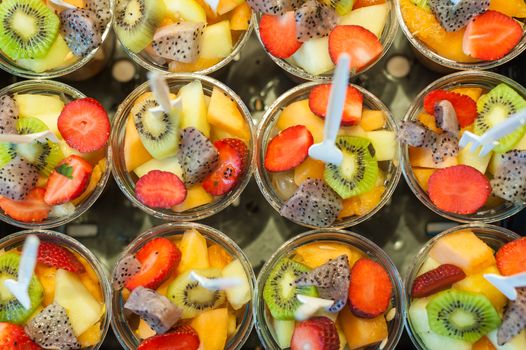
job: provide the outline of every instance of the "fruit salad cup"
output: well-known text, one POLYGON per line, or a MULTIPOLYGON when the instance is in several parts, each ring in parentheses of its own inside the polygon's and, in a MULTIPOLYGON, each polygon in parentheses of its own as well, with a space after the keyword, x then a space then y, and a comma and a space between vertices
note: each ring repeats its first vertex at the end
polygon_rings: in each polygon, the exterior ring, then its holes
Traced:
POLYGON ((111 318, 111 287, 100 261, 82 244, 66 235, 52 231, 38 230, 34 231, 22 231, 0 239, 0 267, 1 295, 0 302, 2 306, 0 313, 0 349, 26 349, 30 350, 47 349, 79 349, 94 350, 99 349, 107 333, 111 318), (30 234, 38 237, 40 241, 35 271, 29 285, 30 308, 26 309, 9 291, 3 282, 9 279, 17 280, 22 248, 26 237, 30 234))
POLYGON ((277 99, 265 114, 259 126, 256 181, 268 202, 283 216, 298 224, 309 227, 349 227, 368 219, 387 203, 395 189, 401 175, 401 170, 398 161, 400 147, 396 138, 396 125, 389 110, 379 99, 361 87, 353 85, 348 87, 342 122, 336 143, 343 153, 344 159, 339 167, 308 157, 308 149, 312 144, 321 142, 323 138, 324 120, 331 84, 307 83, 290 90, 277 99))
POLYGON ((132 59, 146 69, 166 72, 210 74, 225 66, 235 58, 249 39, 252 28, 252 12, 245 0, 224 0, 220 1, 204 0, 115 0, 114 15, 114 29, 122 45, 132 59))
POLYGON ((432 0, 428 1, 410 0, 396 0, 396 10, 401 27, 405 35, 414 47, 426 58, 441 66, 456 70, 483 69, 493 68, 509 61, 519 55, 526 47, 526 38, 523 27, 526 16, 526 3, 522 0, 487 0, 473 1, 469 0, 451 1, 432 0))
POLYGON ((50 228, 66 224, 79 216, 92 206, 104 189, 110 175, 109 164, 110 154, 108 144, 110 125, 108 116, 102 105, 92 98, 87 98, 77 90, 67 85, 51 81, 23 81, 0 90, 0 137, 11 137, 20 138, 24 135, 48 132, 45 135, 28 143, 0 142, 0 219, 12 225, 27 228, 50 228))
POLYGON ((526 127, 519 128, 511 134, 500 140, 500 144, 486 156, 480 156, 479 149, 472 151, 469 147, 459 148, 458 143, 463 132, 467 130, 480 135, 507 119, 513 113, 526 107, 526 89, 506 77, 490 72, 465 71, 453 74, 442 78, 431 84, 418 95, 399 128, 399 138, 404 145, 402 156, 402 165, 407 182, 414 193, 426 206, 438 214, 451 220, 462 222, 494 222, 502 220, 520 211, 526 201, 526 179, 523 175, 526 171, 526 127))
POLYGON ((249 261, 237 244, 222 233, 210 227, 194 223, 168 223, 151 229, 138 236, 119 257, 113 272, 113 310, 115 316, 112 320, 112 327, 124 349, 137 349, 144 350, 164 348, 171 344, 186 344, 185 350, 206 350, 241 349, 253 327, 252 298, 255 282, 255 276, 249 261), (195 276, 204 278, 209 283, 220 281, 222 285, 214 289, 197 281, 195 276))
POLYGON ((72 73, 91 61, 110 33, 112 16, 111 7, 112 0, 8 0, 0 3, 0 67, 8 72, 22 77, 50 79, 72 73))
POLYGON ((426 244, 410 264, 406 279, 407 302, 409 306, 406 321, 406 328, 416 348, 420 350, 438 350, 442 349, 463 350, 493 349, 498 350, 511 350, 526 349, 526 331, 524 331, 524 309, 526 301, 526 288, 517 288, 518 298, 513 303, 483 276, 487 274, 508 276, 526 271, 526 264, 524 258, 526 251, 526 239, 508 230, 496 226, 478 223, 454 227, 436 236, 426 244))
POLYGON ((254 128, 249 111, 239 97, 230 89, 213 78, 191 74, 166 75, 172 100, 179 98, 180 103, 169 114, 155 115, 148 110, 158 105, 148 83, 143 84, 131 93, 119 107, 115 117, 114 129, 112 136, 114 176, 120 188, 131 201, 145 212, 165 220, 180 221, 198 220, 212 215, 224 209, 238 198, 250 179, 252 171, 254 128))
POLYGON ((320 80, 329 81, 332 77, 332 72, 340 54, 346 52, 351 56, 351 74, 361 74, 378 62, 388 50, 394 40, 397 30, 397 23, 393 0, 359 0, 355 1, 335 0, 246 0, 258 16, 256 31, 261 42, 272 60, 288 73, 303 80, 320 80))
POLYGON ((265 349, 284 349, 289 348, 293 350, 310 349, 378 349, 391 350, 395 348, 402 334, 405 310, 404 288, 399 274, 394 264, 386 253, 372 241, 352 232, 336 230, 318 230, 304 233, 284 243, 264 265, 258 277, 254 308, 258 335, 265 349), (309 309, 319 301, 317 298, 324 299, 325 304, 320 308, 309 309))

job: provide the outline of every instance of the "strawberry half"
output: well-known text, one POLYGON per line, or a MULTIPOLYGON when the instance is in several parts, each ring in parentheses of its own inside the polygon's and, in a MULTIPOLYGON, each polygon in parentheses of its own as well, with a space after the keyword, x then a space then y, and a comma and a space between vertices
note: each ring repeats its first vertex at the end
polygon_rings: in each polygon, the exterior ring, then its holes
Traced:
POLYGON ((45 265, 62 269, 75 273, 81 273, 85 271, 84 266, 72 252, 67 249, 57 245, 47 242, 42 241, 39 246, 37 258, 37 261, 45 265))
POLYGON ((296 23, 294 12, 290 11, 281 16, 264 14, 261 18, 259 25, 259 32, 261 40, 268 52, 274 56, 280 58, 287 58, 291 56, 301 47, 302 43, 297 40, 296 23))
POLYGON ((194 329, 190 326, 186 325, 187 326, 180 326, 173 331, 167 334, 154 336, 143 341, 136 350, 196 350, 199 348, 200 342, 198 335, 194 329))
POLYGON ((110 133, 110 122, 107 113, 102 105, 96 100, 92 98, 83 98, 71 102, 65 105, 58 119, 57 125, 60 133, 69 146, 83 153, 95 151, 105 146, 108 140, 110 133))
POLYGON ((152 170, 138 180, 135 189, 135 193, 138 200, 142 203, 152 208, 163 208, 167 209, 183 202, 187 195, 187 191, 183 182, 178 176, 172 173, 158 170, 152 170))
MULTIPOLYGON (((341 124, 344 125, 358 125, 361 119, 363 104, 363 95, 355 88, 350 85, 347 89, 346 97, 341 124)), ((313 87, 309 95, 309 106, 312 112, 320 117, 325 118, 327 113, 327 108, 332 84, 323 84, 313 87)))
POLYGON ((205 190, 209 193, 216 196, 222 195, 230 191, 238 182, 241 173, 242 165, 242 160, 240 155, 236 148, 235 148, 228 143, 222 140, 214 142, 214 146, 217 150, 219 154, 219 160, 216 169, 203 180, 202 185, 205 190))
POLYGON ((21 326, 8 323, 0 323, 0 350, 41 350, 41 347, 34 343, 25 332, 23 327, 21 326))
POLYGON ((466 276, 462 269, 452 264, 444 264, 417 277, 413 283, 412 290, 412 297, 417 298, 421 298, 426 297, 449 288, 455 283, 465 278, 466 276))
POLYGON ((443 100, 449 101, 454 107, 460 127, 463 128, 473 124, 477 116, 477 109, 476 102, 468 96, 444 90, 433 90, 424 97, 424 108, 428 114, 434 115, 435 111, 435 105, 443 100))
POLYGON ((506 275, 512 275, 524 272, 526 272, 526 238, 522 238, 506 244, 499 249, 496 254, 496 260, 497 266, 501 274, 506 275))
POLYGON ((383 46, 375 34, 360 26, 356 25, 338 25, 333 29, 329 35, 329 53, 332 61, 336 64, 340 55, 345 52, 350 55, 350 68, 354 71, 360 71, 378 58, 381 54, 383 50, 383 46))
POLYGON ((50 176, 48 180, 44 199, 47 204, 52 205, 57 205, 65 203, 78 197, 84 192, 89 182, 93 168, 86 160, 76 155, 72 155, 60 162, 50 176))
POLYGON ((459 214, 472 214, 477 212, 486 202, 492 190, 489 180, 479 171, 472 167, 464 165, 458 165, 438 170, 428 179, 428 191, 431 201, 440 209, 449 212, 459 214))
POLYGON ((39 222, 47 219, 51 208, 44 200, 46 190, 42 188, 35 188, 29 192, 24 200, 18 201, 13 200, 0 196, 0 208, 4 210, 5 214, 16 220, 23 222, 39 222))
POLYGON ((326 317, 315 317, 306 321, 300 322, 295 326, 291 342, 291 350, 302 350, 306 349, 313 350, 338 350, 340 343, 337 330, 334 322, 326 317))
POLYGON ((304 125, 296 125, 286 129, 272 139, 268 145, 265 157, 264 165, 267 170, 273 172, 287 171, 294 168, 303 162, 307 158, 309 148, 313 143, 313 137, 309 130, 304 125))
POLYGON ((125 286, 131 291, 137 287, 142 286, 146 288, 155 289, 170 276, 172 272, 178 265, 181 259, 181 251, 170 240, 160 237, 152 240, 145 245, 136 253, 135 257, 141 264, 141 268, 139 272, 127 280, 125 286))
POLYGON ((351 276, 349 288, 349 305, 353 314, 359 317, 368 318, 374 318, 384 313, 388 308, 392 293, 393 286, 387 272, 383 266, 373 260, 365 258, 360 258, 353 266, 351 270, 351 276))
POLYGON ((463 49, 464 53, 472 57, 482 60, 496 60, 503 57, 513 50, 520 41, 523 35, 523 30, 520 24, 511 17, 496 11, 490 10, 474 18, 468 23, 463 39, 463 49))
POLYGON ((235 138, 226 138, 221 140, 221 141, 225 142, 234 148, 238 153, 242 162, 241 169, 241 173, 242 173, 246 170, 248 163, 247 165, 248 159, 248 149, 246 143, 239 139, 235 138))

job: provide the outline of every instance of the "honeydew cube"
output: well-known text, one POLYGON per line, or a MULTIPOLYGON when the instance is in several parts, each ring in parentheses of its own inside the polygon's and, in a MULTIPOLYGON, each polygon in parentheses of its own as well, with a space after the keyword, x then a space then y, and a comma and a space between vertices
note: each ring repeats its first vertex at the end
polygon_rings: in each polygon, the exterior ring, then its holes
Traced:
POLYGON ((233 51, 233 46, 230 25, 228 19, 208 26, 204 30, 201 42, 201 52, 200 57, 205 59, 222 58, 227 57, 233 51))
POLYGON ((186 21, 197 22, 201 22, 206 23, 206 13, 204 9, 197 1, 193 0, 164 0, 167 9, 174 18, 181 18, 186 21))
POLYGON ((182 174, 183 172, 178 160, 176 157, 171 157, 162 160, 152 159, 143 164, 135 169, 134 168, 134 172, 139 178, 145 175, 149 172, 153 170, 157 170, 172 173, 176 175, 182 180, 182 174))
POLYGON ((375 151, 375 158, 379 161, 385 161, 394 159, 396 152, 396 140, 395 133, 391 131, 387 130, 377 130, 375 131, 367 132, 366 137, 370 140, 373 147, 375 151))
POLYGON ((70 50, 62 36, 59 34, 45 56, 40 58, 32 58, 18 59, 17 64, 36 73, 39 73, 71 65, 77 61, 78 59, 70 50))
POLYGON ((388 3, 383 3, 381 4, 363 7, 353 10, 348 14, 339 18, 339 25, 357 25, 365 28, 380 38, 381 36, 387 20, 389 11, 389 7, 388 3))
POLYGON ((235 287, 226 289, 226 294, 228 301, 234 310, 238 310, 240 309, 251 300, 251 294, 250 283, 247 275, 244 268, 239 259, 235 259, 222 269, 221 274, 223 278, 234 278, 240 280, 240 285, 235 287))
POLYGON ((281 320, 273 319, 273 328, 272 326, 274 338, 280 347, 281 349, 285 349, 290 348, 293 334, 295 327, 295 320, 281 320))
POLYGON ((321 38, 311 39, 303 43, 303 44, 294 54, 292 58, 297 64, 299 66, 307 72, 313 75, 319 75, 330 71, 334 69, 334 65, 329 54, 329 41, 328 37, 323 37, 321 38))

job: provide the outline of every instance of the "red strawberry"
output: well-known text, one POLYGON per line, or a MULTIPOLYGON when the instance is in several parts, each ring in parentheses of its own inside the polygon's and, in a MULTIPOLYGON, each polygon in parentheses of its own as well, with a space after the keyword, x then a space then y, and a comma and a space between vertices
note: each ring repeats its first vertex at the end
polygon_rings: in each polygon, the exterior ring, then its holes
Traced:
POLYGON ((25 332, 23 327, 21 326, 8 323, 0 323, 0 350, 39 350, 42 348, 35 343, 34 343, 25 332))
POLYGON ((350 56, 350 68, 355 71, 360 71, 378 58, 382 52, 383 48, 381 43, 375 34, 360 26, 356 25, 338 25, 333 29, 329 35, 329 53, 332 61, 336 64, 341 53, 348 53, 350 56))
POLYGON ((18 201, 13 200, 0 196, 0 207, 7 215, 16 220, 23 222, 38 222, 47 219, 49 213, 51 208, 44 200, 46 190, 42 188, 36 188, 29 192, 29 193, 24 200, 18 201))
POLYGON ((67 249, 57 245, 47 242, 42 241, 39 246, 37 259, 39 263, 45 264, 45 265, 62 269, 75 273, 81 273, 85 271, 85 269, 83 265, 73 253, 67 249))
POLYGON ((477 109, 476 102, 468 96, 444 90, 433 90, 424 97, 424 107, 427 113, 434 115, 435 111, 435 105, 442 100, 447 100, 452 104, 455 110, 460 127, 466 127, 474 123, 477 116, 477 109))
POLYGON ((452 264, 444 264, 417 277, 413 283, 412 290, 412 297, 417 298, 421 298, 426 297, 451 287, 451 285, 465 278, 466 276, 462 269, 452 264))
POLYGON ((281 16, 264 14, 261 18, 259 25, 259 32, 262 42, 269 53, 278 58, 287 58, 292 55, 301 47, 302 43, 297 40, 296 25, 295 15, 294 12, 290 11, 281 16))
POLYGON ((136 350, 196 350, 199 348, 200 342, 198 335, 191 326, 185 325, 187 326, 180 326, 173 331, 167 334, 154 336, 143 341, 136 350))
POLYGON ((506 275, 512 275, 524 272, 526 272, 526 238, 522 238, 506 244, 499 249, 496 254, 496 260, 497 266, 501 274, 506 275))
POLYGON ((370 259, 364 258, 360 258, 353 266, 351 270, 351 276, 349 288, 349 305, 352 311, 356 316, 366 318, 374 318, 384 313, 388 308, 392 293, 393 286, 388 274, 382 265, 370 259))
POLYGON ((431 201, 440 209, 449 212, 459 214, 472 214, 477 212, 486 202, 492 190, 489 180, 479 171, 472 167, 464 165, 458 165, 438 170, 428 179, 428 191, 431 201))
POLYGON ((340 343, 337 330, 334 322, 326 317, 315 317, 306 321, 300 322, 295 326, 291 342, 291 350, 302 350, 306 349, 313 350, 338 350, 340 343))
POLYGON ((204 179, 202 183, 203 188, 209 193, 216 196, 222 195, 228 192, 237 184, 242 168, 242 159, 240 153, 232 146, 223 140, 220 140, 213 143, 219 154, 219 160, 218 165, 215 170, 204 179))
MULTIPOLYGON (((343 112, 341 124, 344 125, 355 125, 359 123, 361 119, 363 103, 363 95, 356 88, 349 86, 347 89, 346 99, 343 112)), ((309 107, 313 113, 323 118, 326 118, 327 108, 332 84, 324 84, 313 87, 309 95, 309 107)))
POLYGON ((464 53, 472 57, 484 60, 496 60, 503 57, 513 50, 520 41, 523 35, 523 30, 520 24, 511 17, 496 11, 488 11, 470 20, 467 26, 463 38, 463 49, 464 53))
POLYGON ((105 146, 108 140, 110 132, 110 122, 107 113, 104 108, 99 102, 92 98, 82 98, 66 104, 58 119, 58 128, 60 133, 69 146, 83 153, 95 151, 105 146))
POLYGON ((139 272, 127 280, 125 285, 127 289, 132 290, 137 287, 142 286, 146 288, 155 289, 170 276, 172 272, 178 265, 181 259, 181 251, 170 240, 160 237, 152 240, 145 245, 136 253, 135 258, 142 264, 139 272))
POLYGON ((152 170, 138 180, 136 184, 135 191, 138 200, 142 203, 152 208, 170 208, 183 202, 187 195, 187 191, 181 179, 176 175, 172 173, 158 170, 152 170))
POLYGON ((267 147, 264 164, 266 169, 269 171, 274 172, 286 171, 292 169, 302 163, 308 155, 308 150, 314 141, 311 133, 304 125, 297 125, 285 129, 271 140, 267 147))
POLYGON ((231 146, 235 148, 241 159, 241 173, 242 173, 247 169, 248 155, 248 151, 247 144, 242 141, 243 140, 231 138, 229 139, 222 139, 221 141, 228 143, 231 146))
POLYGON ((80 196, 86 188, 89 182, 93 168, 92 165, 78 155, 72 155, 60 162, 50 176, 48 180, 44 199, 47 204, 52 205, 57 205, 65 203, 80 196))

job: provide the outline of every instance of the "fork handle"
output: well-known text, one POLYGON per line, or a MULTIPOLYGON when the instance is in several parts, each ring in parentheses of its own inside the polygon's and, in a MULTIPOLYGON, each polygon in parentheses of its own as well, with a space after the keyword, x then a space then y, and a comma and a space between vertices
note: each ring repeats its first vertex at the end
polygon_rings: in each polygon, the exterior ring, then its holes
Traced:
POLYGON ((347 54, 341 54, 338 60, 334 75, 328 103, 327 114, 324 127, 324 141, 334 144, 336 138, 340 127, 346 97, 349 74, 350 56, 347 54))

